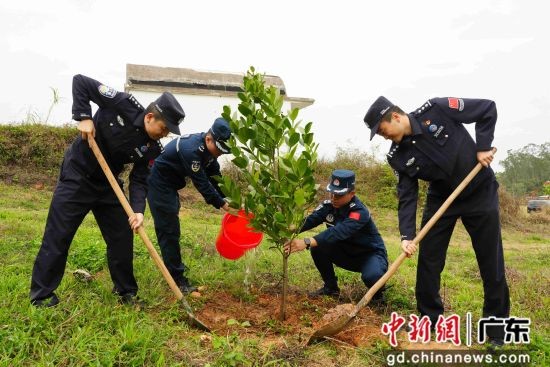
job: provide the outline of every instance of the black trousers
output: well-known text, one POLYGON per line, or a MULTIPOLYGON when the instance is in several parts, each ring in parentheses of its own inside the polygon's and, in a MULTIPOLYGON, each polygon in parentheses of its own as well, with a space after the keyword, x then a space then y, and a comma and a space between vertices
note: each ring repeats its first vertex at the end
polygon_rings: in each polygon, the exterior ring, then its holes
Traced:
POLYGON ((350 271, 361 273, 361 278, 366 286, 370 287, 384 275, 388 268, 388 262, 386 253, 382 251, 357 251, 356 246, 346 243, 330 243, 315 247, 311 247, 311 255, 316 266, 324 282, 325 286, 333 289, 337 288, 337 279, 334 269, 334 265, 350 271))
POLYGON ((179 217, 179 210, 180 206, 179 197, 177 190, 165 184, 161 178, 157 177, 157 173, 154 169, 148 180, 148 185, 149 189, 147 198, 152 216, 153 216, 156 235, 163 259, 165 265, 177 284, 181 284, 184 279, 184 272, 186 268, 181 257, 180 237, 181 233, 179 217))
MULTIPOLYGON (((484 297, 483 316, 508 317, 510 310, 509 291, 505 276, 505 272, 499 213, 498 190, 498 183, 494 181, 478 189, 476 193, 464 199, 458 198, 449 208, 420 243, 417 272, 416 293, 417 306, 420 314, 429 316, 434 326, 440 314, 444 311, 442 300, 439 294, 440 284, 440 276, 445 264, 447 248, 457 219, 460 218, 471 238, 483 283, 484 297)), ((423 215, 422 226, 428 221, 442 204, 445 199, 429 195, 423 215)))
POLYGON ((41 246, 35 261, 32 275, 30 295, 31 301, 49 298, 61 282, 65 269, 70 245, 78 228, 89 211, 92 211, 107 245, 107 258, 109 270, 114 286, 114 291, 120 294, 137 294, 138 287, 133 272, 133 234, 129 225, 127 217, 114 192, 107 181, 101 182, 92 181, 65 160, 63 165, 57 186, 55 190, 49 210, 44 234, 41 246))

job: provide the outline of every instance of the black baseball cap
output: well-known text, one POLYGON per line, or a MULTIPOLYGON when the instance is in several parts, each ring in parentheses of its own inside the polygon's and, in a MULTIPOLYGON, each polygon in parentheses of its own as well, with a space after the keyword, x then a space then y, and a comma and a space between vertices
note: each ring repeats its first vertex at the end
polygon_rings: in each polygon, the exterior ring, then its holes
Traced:
POLYGON ((212 126, 209 131, 215 142, 216 147, 224 154, 230 153, 230 149, 226 144, 229 139, 231 135, 231 132, 229 124, 226 120, 220 117, 215 120, 212 126))
POLYGON ((377 132, 379 128, 382 118, 390 108, 395 105, 383 96, 379 96, 375 101, 370 107, 367 112, 364 118, 364 121, 371 130, 370 140, 372 140, 374 136, 377 132))
POLYGON ((159 98, 153 102, 154 106, 162 116, 167 127, 170 132, 177 135, 180 135, 179 125, 182 123, 185 117, 185 114, 182 107, 172 93, 168 92, 164 92, 159 98))

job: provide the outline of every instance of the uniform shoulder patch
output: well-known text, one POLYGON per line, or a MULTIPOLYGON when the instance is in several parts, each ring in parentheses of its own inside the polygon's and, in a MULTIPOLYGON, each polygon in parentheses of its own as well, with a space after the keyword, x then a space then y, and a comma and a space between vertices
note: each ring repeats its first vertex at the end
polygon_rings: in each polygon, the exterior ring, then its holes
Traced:
POLYGON ((101 84, 100 86, 99 84, 98 90, 100 94, 108 98, 113 98, 116 96, 117 92, 114 88, 101 84))
POLYGON ((463 111, 464 109, 464 103, 463 99, 459 98, 449 97, 448 100, 448 104, 449 108, 458 110, 459 111, 463 111))
POLYGON ((331 204, 331 200, 327 199, 328 200, 324 200, 323 203, 324 204, 331 204))
POLYGON ((191 167, 192 171, 196 173, 197 172, 201 169, 200 168, 201 165, 200 161, 194 160, 196 161, 192 161, 192 163, 191 167))
POLYGON ((353 211, 349 213, 349 218, 356 220, 360 220, 361 215, 359 211, 353 211))

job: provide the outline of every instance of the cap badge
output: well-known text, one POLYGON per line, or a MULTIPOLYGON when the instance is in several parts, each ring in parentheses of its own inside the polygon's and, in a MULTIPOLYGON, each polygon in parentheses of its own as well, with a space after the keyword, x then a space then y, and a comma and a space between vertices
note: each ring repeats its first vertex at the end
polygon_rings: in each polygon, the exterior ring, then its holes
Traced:
POLYGON ((338 179, 334 179, 333 184, 333 185, 338 186, 340 185, 340 181, 338 179))
POLYGON ((380 115, 384 115, 390 108, 390 106, 387 106, 387 107, 380 111, 380 115))

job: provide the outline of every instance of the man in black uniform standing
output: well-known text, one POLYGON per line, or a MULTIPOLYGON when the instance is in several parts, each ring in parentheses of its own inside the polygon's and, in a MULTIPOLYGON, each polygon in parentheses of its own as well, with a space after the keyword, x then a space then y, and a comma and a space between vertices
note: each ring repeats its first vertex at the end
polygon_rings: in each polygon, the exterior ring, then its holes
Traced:
MULTIPOLYGON (((399 207, 398 212, 403 251, 410 257, 417 249, 412 242, 416 232, 416 215, 418 191, 418 178, 430 182, 422 220, 423 227, 451 193, 478 162, 485 166, 457 198, 420 243, 417 273, 416 292, 417 306, 421 315, 428 315, 434 325, 444 310, 440 294, 440 275, 444 267, 447 249, 457 218, 461 219, 471 238, 484 286, 484 299, 483 316, 508 317, 510 307, 508 286, 506 282, 499 215, 498 186, 494 173, 489 166, 493 159, 491 148, 497 116, 496 104, 492 101, 480 99, 446 98, 433 98, 408 115, 381 95, 372 105, 363 120, 371 130, 371 140, 376 133, 393 142, 387 157, 389 163, 398 175, 398 185, 399 207), (462 124, 475 122, 475 142, 462 124)), ((498 326, 486 331, 492 345, 502 345, 504 330, 498 326)))
POLYGON ((189 293, 197 289, 184 274, 186 268, 181 258, 179 210, 180 206, 178 191, 186 186, 186 178, 189 177, 206 202, 218 209, 230 211, 229 205, 224 199, 215 177, 221 175, 220 168, 217 158, 223 154, 229 153, 229 148, 226 144, 231 135, 229 124, 222 118, 217 118, 208 132, 184 135, 175 139, 166 145, 165 150, 155 161, 148 180, 150 189, 148 195, 148 201, 154 221, 157 238, 164 262, 171 275, 182 292, 189 293))
POLYGON ((162 146, 158 140, 171 132, 179 135, 179 126, 185 115, 183 109, 172 94, 165 92, 145 109, 132 95, 118 91, 84 75, 75 75, 72 86, 73 102, 72 111, 74 120, 80 121, 78 127, 80 134, 67 150, 64 157, 58 182, 50 206, 43 240, 34 264, 30 294, 31 303, 37 306, 54 306, 60 301, 54 292, 61 282, 65 269, 69 248, 75 233, 86 215, 91 210, 94 215, 107 245, 107 257, 109 269, 114 286, 113 291, 120 296, 123 303, 131 303, 135 301, 138 288, 133 272, 133 231, 142 225, 147 191, 147 178, 152 161, 162 152, 162 146), (130 204, 136 215, 128 219, 124 211, 86 140, 90 137, 94 137, 115 177, 119 175, 126 163, 134 163, 129 180, 130 204), (99 108, 92 119, 90 101, 94 102, 99 108))
MULTIPOLYGON (((387 252, 382 238, 367 208, 355 194, 355 175, 353 171, 339 169, 332 172, 331 180, 326 189, 330 194, 331 200, 326 200, 313 211, 307 218, 301 230, 302 233, 325 222, 327 229, 312 238, 294 239, 285 245, 286 253, 301 251, 305 249, 310 250, 315 265, 320 273, 324 283, 323 287, 309 294, 310 298, 324 295, 333 296, 338 296, 340 291, 338 286, 333 264, 350 271, 361 273, 361 278, 366 286, 370 287, 384 275, 388 267, 387 252)), ((374 295, 373 300, 382 300, 383 288, 374 295)))

